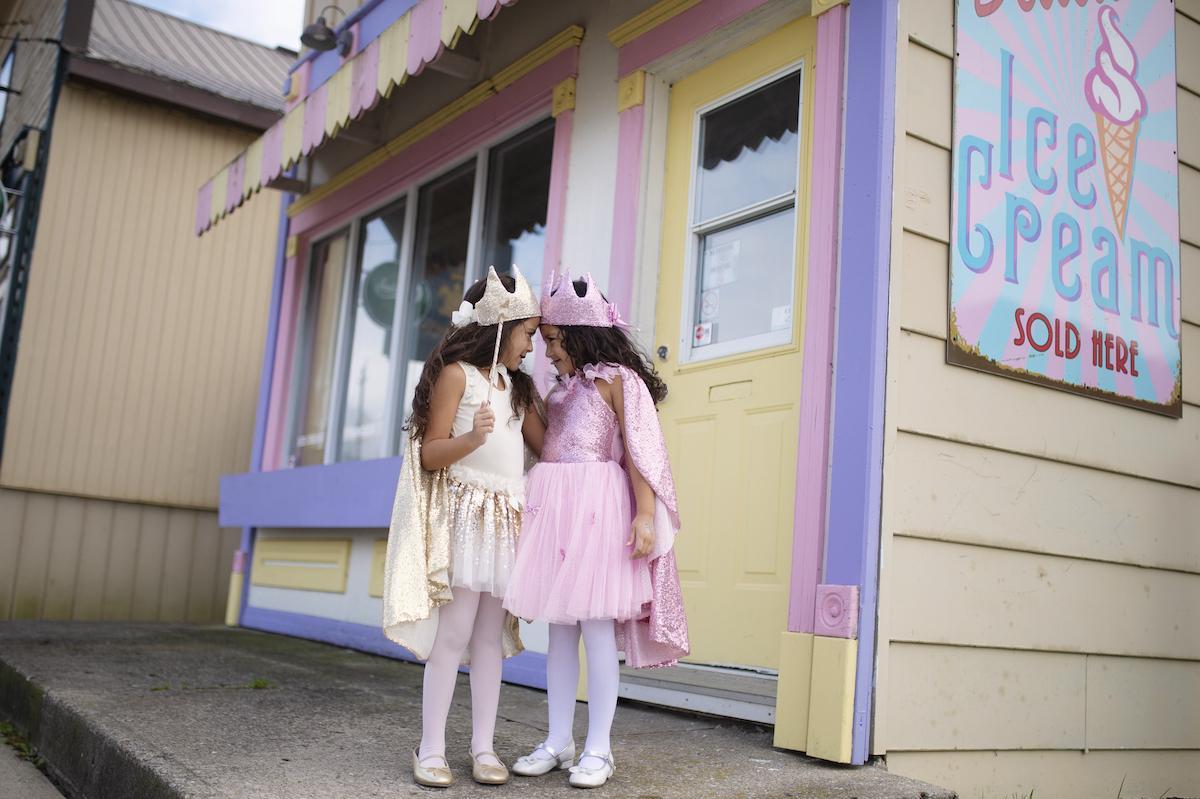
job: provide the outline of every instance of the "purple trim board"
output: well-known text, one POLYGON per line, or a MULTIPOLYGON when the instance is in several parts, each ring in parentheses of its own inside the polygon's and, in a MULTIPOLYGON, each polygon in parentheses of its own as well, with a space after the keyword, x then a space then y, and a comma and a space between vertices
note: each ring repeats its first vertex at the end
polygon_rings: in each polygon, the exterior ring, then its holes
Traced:
MULTIPOLYGON (((260 374, 260 385, 256 408, 250 468, 254 472, 259 472, 262 467, 272 377, 285 272, 288 225, 287 210, 295 195, 283 193, 280 199, 280 209, 273 279, 268 311, 268 323, 263 352, 263 362, 260 374)), ((240 573, 235 569, 230 579, 243 579, 242 597, 239 618, 245 612, 249 583, 249 569, 244 567, 252 547, 254 531, 253 527, 243 526, 237 559, 244 565, 240 573)))
POLYGON ((319 527, 384 528, 388 527, 401 461, 400 456, 382 459, 339 463, 223 476, 221 480, 219 517, 221 526, 272 527, 319 527))
MULTIPOLYGON (((380 626, 366 625, 296 613, 247 607, 243 611, 242 626, 251 629, 310 639, 369 653, 416 663, 420 662, 408 651, 385 637, 380 626)), ((526 651, 503 661, 502 679, 507 682, 545 690, 546 686, 545 654, 526 651)))
POLYGON ((854 155, 844 160, 837 340, 834 373, 834 420, 824 583, 861 586, 859 632, 854 709, 852 763, 865 764, 869 754, 875 656, 882 482, 884 394, 885 389, 892 202, 897 5, 891 2, 856 2, 850 4, 845 131, 845 152, 854 155))

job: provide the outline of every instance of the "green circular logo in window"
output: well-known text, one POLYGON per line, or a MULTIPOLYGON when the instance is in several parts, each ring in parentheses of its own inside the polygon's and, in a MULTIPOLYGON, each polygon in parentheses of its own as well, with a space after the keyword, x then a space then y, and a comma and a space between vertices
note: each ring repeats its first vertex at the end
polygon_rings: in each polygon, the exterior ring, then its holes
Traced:
POLYGON ((398 263, 394 261, 387 261, 378 264, 369 270, 364 280, 362 302, 364 308, 371 320, 382 327, 390 329, 393 322, 398 280, 398 263))

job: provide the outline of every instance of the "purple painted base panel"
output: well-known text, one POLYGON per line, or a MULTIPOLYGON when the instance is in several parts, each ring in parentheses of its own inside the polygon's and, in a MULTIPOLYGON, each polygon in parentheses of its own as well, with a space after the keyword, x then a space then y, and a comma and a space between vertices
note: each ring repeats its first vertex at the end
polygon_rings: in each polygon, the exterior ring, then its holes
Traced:
MULTIPOLYGON (((416 663, 421 662, 407 650, 386 638, 379 627, 295 613, 246 606, 241 617, 241 626, 251 629, 309 639, 369 653, 416 663)), ((546 686, 546 672, 544 653, 526 651, 504 661, 502 678, 505 682, 545 690, 546 686)))

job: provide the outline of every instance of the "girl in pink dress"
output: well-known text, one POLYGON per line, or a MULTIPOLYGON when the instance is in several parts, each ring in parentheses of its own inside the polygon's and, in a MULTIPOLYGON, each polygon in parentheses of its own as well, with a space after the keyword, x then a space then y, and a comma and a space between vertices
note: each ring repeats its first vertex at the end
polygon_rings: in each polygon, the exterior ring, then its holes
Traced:
POLYGON ((529 472, 521 538, 504 605, 514 616, 548 621, 547 686, 550 731, 546 740, 514 765, 513 773, 536 777, 558 768, 570 768, 570 785, 598 788, 615 772, 609 735, 617 701, 620 649, 625 652, 627 665, 637 667, 668 666, 689 652, 686 622, 672 547, 679 526, 674 484, 654 404, 666 395, 666 386, 630 339, 615 309, 587 277, 573 282, 565 275, 542 301, 542 332, 548 357, 559 375, 546 401, 548 419, 540 463, 529 472), (577 766, 572 732, 578 671, 578 642, 582 634, 588 662, 588 736, 577 766))

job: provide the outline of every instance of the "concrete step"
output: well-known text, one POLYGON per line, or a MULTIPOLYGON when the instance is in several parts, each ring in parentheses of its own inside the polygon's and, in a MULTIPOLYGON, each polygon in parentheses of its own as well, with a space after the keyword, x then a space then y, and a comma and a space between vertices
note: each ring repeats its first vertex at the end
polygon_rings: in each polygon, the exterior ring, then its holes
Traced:
MULTIPOLYGON (((45 759, 54 778, 71 797, 236 797, 259 798, 428 796, 411 782, 410 752, 420 739, 421 666, 292 638, 225 628, 93 623, 8 622, 0 625, 0 720, 10 721, 45 759)), ((870 767, 835 766, 771 746, 771 730, 764 726, 620 702, 612 733, 617 773, 601 795, 694 799, 701 797, 804 797, 811 799, 949 799, 954 793, 870 767)), ((471 732, 468 680, 462 675, 447 725, 448 758, 457 776, 453 797, 495 797, 517 790, 522 797, 577 796, 561 772, 498 789, 471 783, 468 750, 471 732)), ((496 750, 507 763, 529 750, 546 735, 545 694, 521 687, 504 686, 497 722, 496 750)), ((575 733, 580 744, 586 735, 586 707, 579 708, 575 733)))
POLYGON ((637 669, 622 667, 619 695, 624 698, 670 708, 766 724, 774 724, 778 675, 735 668, 680 664, 670 669, 637 669))

